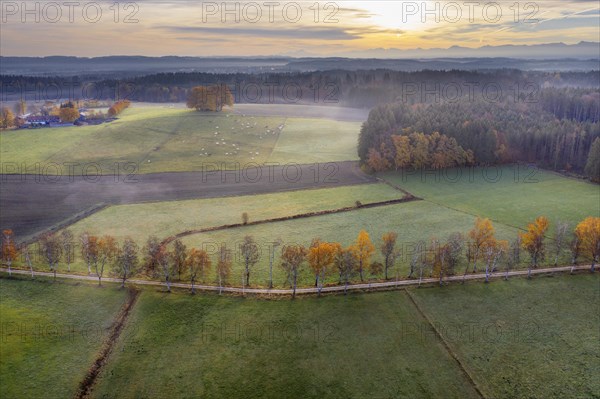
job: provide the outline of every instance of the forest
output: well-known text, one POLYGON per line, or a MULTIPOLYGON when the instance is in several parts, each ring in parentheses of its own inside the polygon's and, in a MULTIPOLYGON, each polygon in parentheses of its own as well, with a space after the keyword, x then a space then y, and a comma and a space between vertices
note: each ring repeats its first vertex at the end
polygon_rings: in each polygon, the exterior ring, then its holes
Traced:
POLYGON ((402 163, 396 162, 403 157, 398 153, 397 136, 408 136, 416 132, 430 135, 435 132, 453 139, 466 151, 472 151, 475 164, 484 165, 517 162, 531 162, 547 168, 578 173, 585 171, 593 180, 599 180, 598 161, 600 154, 600 125, 598 121, 598 91, 563 89, 548 89, 543 91, 540 102, 516 103, 510 101, 490 102, 482 99, 474 101, 463 100, 455 103, 423 104, 410 105, 400 102, 377 106, 370 112, 368 120, 362 126, 359 141, 358 151, 363 164, 369 164, 369 159, 377 161, 369 167, 381 170, 382 158, 386 159, 390 168, 432 166, 428 164, 402 163))

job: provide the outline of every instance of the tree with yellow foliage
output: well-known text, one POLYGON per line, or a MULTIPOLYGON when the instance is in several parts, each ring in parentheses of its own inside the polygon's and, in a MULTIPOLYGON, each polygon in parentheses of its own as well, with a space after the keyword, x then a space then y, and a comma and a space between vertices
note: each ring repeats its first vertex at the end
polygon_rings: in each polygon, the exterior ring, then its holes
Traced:
POLYGON ((543 260, 545 255, 544 237, 549 225, 548 219, 544 216, 540 216, 532 223, 528 224, 527 232, 519 234, 522 240, 522 247, 527 250, 531 258, 532 262, 528 270, 528 278, 531 278, 531 268, 537 268, 539 261, 543 260))
POLYGON ((68 103, 65 105, 61 105, 58 115, 59 116, 61 121, 67 123, 71 123, 78 119, 80 117, 79 110, 72 103, 68 103))
POLYGON ((600 217, 590 217, 585 219, 576 226, 575 233, 580 243, 581 251, 592 259, 591 271, 595 271, 595 264, 600 256, 600 217))
POLYGON ((477 262, 479 256, 484 248, 494 244, 496 240, 495 237, 495 230, 490 219, 477 217, 475 221, 474 228, 468 233, 471 240, 470 244, 473 258, 473 272, 476 272, 477 262))
POLYGON ((329 269, 333 263, 338 246, 333 243, 323 242, 318 238, 313 240, 313 241, 308 251, 307 257, 309 265, 315 276, 315 285, 318 289, 318 294, 320 295, 325 277, 329 271, 329 269))
POLYGON ((372 254, 375 252, 375 247, 372 243, 370 239, 369 235, 365 230, 361 230, 355 242, 351 247, 354 254, 357 260, 357 269, 359 273, 361 281, 364 281, 363 271, 369 267, 372 254))
POLYGON ((5 129, 6 129, 15 125, 15 117, 11 110, 7 107, 3 107, 0 112, 0 128, 5 129))

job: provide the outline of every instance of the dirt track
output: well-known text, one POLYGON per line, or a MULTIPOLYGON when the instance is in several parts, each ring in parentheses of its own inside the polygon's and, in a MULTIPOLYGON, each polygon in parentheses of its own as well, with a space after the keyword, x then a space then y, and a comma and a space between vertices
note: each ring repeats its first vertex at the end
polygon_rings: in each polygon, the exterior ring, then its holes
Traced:
POLYGON ((276 166, 243 169, 238 171, 211 172, 207 170, 203 172, 162 173, 138 175, 131 178, 124 176, 101 176, 94 180, 76 176, 0 175, 0 229, 11 228, 19 240, 56 225, 66 219, 90 209, 101 203, 110 204, 121 204, 132 203, 256 194, 314 188, 323 188, 375 182, 374 178, 363 173, 355 161, 334 163, 336 167, 319 164, 276 166))

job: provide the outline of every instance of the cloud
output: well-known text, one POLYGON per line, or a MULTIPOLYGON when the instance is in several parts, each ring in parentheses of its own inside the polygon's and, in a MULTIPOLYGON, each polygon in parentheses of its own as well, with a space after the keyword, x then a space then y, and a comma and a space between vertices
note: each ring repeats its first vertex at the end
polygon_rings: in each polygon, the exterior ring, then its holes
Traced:
POLYGON ((218 36, 236 36, 241 39, 248 37, 279 38, 294 39, 308 39, 331 40, 353 40, 361 37, 359 35, 347 32, 345 29, 333 28, 290 29, 245 28, 211 27, 183 26, 157 26, 156 29, 166 30, 170 32, 207 34, 218 36))

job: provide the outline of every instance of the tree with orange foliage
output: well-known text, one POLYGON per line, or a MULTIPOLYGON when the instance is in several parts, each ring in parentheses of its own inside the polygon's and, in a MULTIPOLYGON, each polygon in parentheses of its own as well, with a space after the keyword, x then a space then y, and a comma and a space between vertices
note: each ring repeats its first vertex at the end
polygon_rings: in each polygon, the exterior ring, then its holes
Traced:
POLYGON ((352 251, 353 251, 357 260, 357 269, 359 273, 361 281, 364 281, 363 271, 369 267, 372 254, 375 252, 375 247, 372 243, 370 239, 369 235, 365 230, 361 230, 355 242, 351 247, 352 251))
POLYGON ((600 256, 600 217, 588 217, 578 224, 575 230, 575 233, 580 243, 581 251, 592 259, 591 271, 595 271, 595 264, 600 256))
POLYGON ((528 278, 531 278, 531 268, 537 268, 539 261, 543 260, 545 255, 544 237, 549 225, 548 219, 544 216, 540 216, 532 223, 528 224, 527 231, 526 233, 519 233, 522 241, 522 247, 527 250, 531 258, 532 263, 528 269, 528 278))
POLYGON ((61 106, 59 110, 59 114, 60 119, 62 122, 71 123, 78 119, 80 116, 79 110, 75 107, 75 105, 71 103, 67 103, 67 104, 61 106))
MULTIPOLYGON (((477 217, 475 221, 474 228, 468 233, 471 240, 469 249, 472 253, 473 261, 473 272, 476 272, 477 262, 479 256, 484 248, 494 244, 496 240, 494 234, 495 234, 495 230, 490 219, 477 217)), ((467 268, 465 271, 465 276, 466 274, 467 268)))
POLYGON ((18 252, 14 242, 13 231, 9 229, 5 229, 2 234, 2 261, 7 264, 8 268, 9 276, 11 276, 12 272, 11 270, 12 262, 17 258, 18 252))
POLYGON ((308 251, 303 245, 288 245, 283 248, 281 257, 282 261, 281 266, 286 272, 288 280, 292 284, 293 290, 292 299, 294 299, 296 294, 297 281, 297 277, 302 265, 306 258, 308 251))
POLYGON ((378 172, 387 170, 390 168, 390 164, 388 160, 383 156, 380 151, 371 148, 369 149, 367 162, 368 165, 373 171, 378 172))
POLYGON ((307 257, 309 265, 315 276, 315 285, 318 289, 318 295, 320 295, 325 277, 329 271, 330 267, 333 263, 337 248, 335 244, 326 242, 322 242, 319 238, 313 239, 313 241, 308 251, 307 257))

